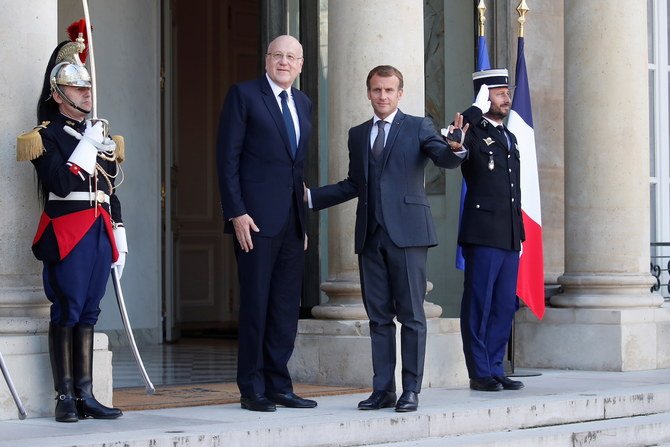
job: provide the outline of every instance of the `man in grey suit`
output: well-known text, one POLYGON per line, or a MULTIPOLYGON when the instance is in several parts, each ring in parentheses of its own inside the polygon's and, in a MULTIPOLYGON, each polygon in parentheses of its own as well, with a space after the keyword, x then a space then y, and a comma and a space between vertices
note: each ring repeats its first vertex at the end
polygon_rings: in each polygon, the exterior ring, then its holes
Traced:
MULTIPOLYGON (((426 263, 428 247, 437 245, 436 232, 424 186, 424 168, 430 158, 436 166, 454 168, 460 165, 464 152, 459 141, 445 141, 437 132, 430 119, 406 115, 397 108, 403 93, 403 75, 393 66, 378 66, 371 70, 367 78, 367 95, 374 111, 374 117, 349 130, 349 172, 347 178, 337 183, 309 190, 305 198, 314 210, 320 210, 358 197, 355 230, 355 251, 358 255, 364 306, 369 318, 374 376, 372 396, 357 405, 361 411, 392 407, 399 412, 416 411, 423 376, 426 336, 426 322, 423 303, 426 292, 426 263), (394 316, 401 324, 402 384, 403 392, 396 404, 394 372, 396 361, 394 316)), ((462 123, 461 118, 453 123, 458 129, 462 123)))

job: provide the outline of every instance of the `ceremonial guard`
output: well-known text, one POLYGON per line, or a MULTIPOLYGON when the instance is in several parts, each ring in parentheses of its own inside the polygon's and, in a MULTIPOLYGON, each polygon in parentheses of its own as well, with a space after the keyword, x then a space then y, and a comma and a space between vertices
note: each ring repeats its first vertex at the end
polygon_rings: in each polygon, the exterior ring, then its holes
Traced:
POLYGON ((115 265, 120 276, 124 263, 127 246, 119 200, 115 192, 123 177, 119 164, 123 156, 123 139, 107 137, 108 126, 105 120, 87 119, 92 107, 91 77, 82 62, 86 57, 86 45, 83 37, 85 24, 84 20, 72 24, 67 31, 74 40, 60 43, 53 52, 46 69, 42 91, 37 106, 37 128, 19 137, 17 143, 17 159, 31 161, 36 169, 39 193, 44 208, 32 246, 34 256, 43 262, 43 285, 46 296, 50 302, 49 350, 56 394, 55 420, 61 422, 75 422, 84 418, 115 419, 123 414, 119 409, 106 407, 96 400, 92 392, 93 345, 94 329, 100 311, 99 304, 104 295, 111 267, 115 265))
POLYGON ((494 69, 473 73, 474 92, 478 92, 474 104, 463 113, 464 122, 469 124, 469 130, 463 139, 469 155, 460 167, 467 186, 458 240, 463 249, 465 261, 464 289, 461 307, 461 324, 464 354, 470 379, 470 388, 479 391, 519 390, 525 385, 504 375, 503 361, 517 305, 516 290, 521 243, 525 239, 521 210, 520 175, 520 154, 515 137, 502 122, 510 113, 511 101, 507 69, 494 69))

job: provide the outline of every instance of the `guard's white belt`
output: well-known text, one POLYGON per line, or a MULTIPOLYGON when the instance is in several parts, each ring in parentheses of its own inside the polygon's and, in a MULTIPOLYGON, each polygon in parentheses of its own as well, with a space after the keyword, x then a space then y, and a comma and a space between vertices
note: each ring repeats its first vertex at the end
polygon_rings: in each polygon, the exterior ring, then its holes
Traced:
POLYGON ((97 192, 92 192, 78 191, 69 193, 67 196, 63 197, 58 196, 53 193, 49 193, 49 200, 66 201, 95 201, 99 203, 110 203, 110 196, 99 189, 97 192))

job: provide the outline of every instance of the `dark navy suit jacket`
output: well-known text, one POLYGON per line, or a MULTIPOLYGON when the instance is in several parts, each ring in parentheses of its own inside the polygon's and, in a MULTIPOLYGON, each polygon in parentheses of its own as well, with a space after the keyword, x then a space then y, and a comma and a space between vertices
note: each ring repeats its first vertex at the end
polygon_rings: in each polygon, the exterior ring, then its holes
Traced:
POLYGON ((308 139, 311 127, 311 102, 305 94, 295 88, 291 89, 300 122, 300 142, 294 159, 280 108, 265 75, 260 78, 234 85, 227 95, 219 122, 217 149, 217 163, 221 200, 227 232, 233 232, 229 219, 248 213, 261 231, 256 236, 267 237, 276 236, 287 221, 291 200, 295 201, 304 234, 306 226, 303 198, 303 178, 308 139))
MULTIPOLYGON (((401 248, 437 245, 438 241, 428 199, 425 192, 424 181, 424 169, 430 158, 438 167, 455 168, 462 162, 461 158, 453 153, 442 137, 438 134, 431 120, 426 118, 407 115, 398 109, 387 138, 380 175, 381 203, 385 227, 392 241, 401 248)), ((349 153, 349 170, 347 178, 337 183, 310 190, 313 208, 319 210, 358 197, 355 232, 355 251, 358 255, 363 249, 367 232, 368 180, 368 160, 370 153, 370 134, 373 120, 371 119, 350 129, 348 145, 349 153)))

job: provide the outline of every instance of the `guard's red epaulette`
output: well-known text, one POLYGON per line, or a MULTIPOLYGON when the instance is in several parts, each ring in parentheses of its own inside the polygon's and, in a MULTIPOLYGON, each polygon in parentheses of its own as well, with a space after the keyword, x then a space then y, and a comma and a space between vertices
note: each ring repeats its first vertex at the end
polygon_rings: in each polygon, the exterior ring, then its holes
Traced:
POLYGON ((17 137, 17 146, 16 151, 17 161, 29 161, 38 158, 43 153, 44 148, 40 132, 41 129, 45 129, 49 125, 49 121, 45 121, 31 130, 22 134, 17 137))

